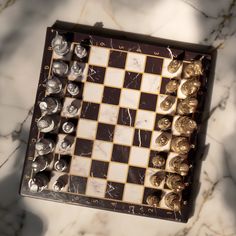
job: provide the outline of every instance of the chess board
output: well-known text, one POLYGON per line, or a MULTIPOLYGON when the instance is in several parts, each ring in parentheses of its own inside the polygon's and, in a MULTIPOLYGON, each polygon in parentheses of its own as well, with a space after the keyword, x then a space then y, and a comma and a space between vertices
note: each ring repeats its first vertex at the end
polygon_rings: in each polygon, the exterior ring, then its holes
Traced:
MULTIPOLYGON (((188 138, 196 147, 188 153, 188 163, 191 167, 188 175, 183 177, 186 187, 180 194, 182 204, 181 211, 175 211, 167 206, 164 200, 165 196, 172 191, 164 181, 156 188, 150 181, 150 177, 159 172, 164 172, 168 176, 176 173, 168 165, 177 154, 172 151, 170 147, 172 138, 180 135, 173 124, 179 116, 177 112, 178 103, 187 97, 179 89, 171 95, 174 103, 170 110, 164 111, 159 104, 169 96, 166 92, 166 85, 172 78, 181 76, 184 67, 194 59, 204 57, 204 73, 201 80, 201 91, 197 97, 199 101, 198 112, 191 116, 200 124, 205 102, 204 95, 207 91, 212 55, 209 53, 191 49, 159 44, 155 42, 144 42, 115 35, 99 34, 92 30, 66 30, 53 27, 49 27, 47 32, 43 59, 28 147, 22 180, 21 195, 98 208, 119 212, 185 222, 188 220, 195 158, 197 149, 197 131, 188 138), (53 75, 52 64, 58 60, 63 61, 70 67, 74 61, 78 61, 83 67, 83 74, 78 79, 69 73, 59 78, 63 86, 62 92, 58 96, 62 105, 61 112, 57 114, 58 128, 51 133, 42 133, 38 131, 36 124, 42 115, 38 105, 45 96, 49 96, 45 88, 45 84, 48 78, 53 75), (49 138, 55 142, 55 148, 51 155, 51 162, 44 172, 49 176, 49 182, 42 192, 30 192, 28 182, 34 174, 31 167, 36 154, 34 147, 36 141, 41 137, 49 138), (66 56, 59 56, 52 50, 51 42, 58 33, 66 38, 70 43, 70 49, 66 56), (159 146, 156 140, 162 132, 157 124, 162 117, 167 117, 172 123, 171 128, 163 133, 169 138, 165 146, 159 146), (170 73, 167 68, 173 58, 182 55, 183 63, 175 73, 170 73), (87 56, 82 59, 78 58, 74 52, 75 47, 79 44, 83 45, 87 50, 87 56), (149 206, 146 198, 153 193, 160 198, 159 206, 149 206), (54 191, 53 185, 58 178, 64 178, 67 184, 58 192, 54 191), (165 160, 165 165, 158 168, 153 165, 152 158, 160 154, 165 160), (67 90, 67 86, 71 81, 79 87, 79 94, 72 96, 67 90), (66 121, 74 124, 76 128, 74 132, 67 134, 63 131, 62 126, 66 121), (58 159, 63 159, 69 165, 62 171, 57 171, 54 166, 58 159), (76 114, 71 115, 66 111, 69 104, 79 104, 76 114), (65 150, 60 147, 64 139, 71 141, 71 146, 65 150)), ((184 78, 181 83, 185 82, 184 78)))

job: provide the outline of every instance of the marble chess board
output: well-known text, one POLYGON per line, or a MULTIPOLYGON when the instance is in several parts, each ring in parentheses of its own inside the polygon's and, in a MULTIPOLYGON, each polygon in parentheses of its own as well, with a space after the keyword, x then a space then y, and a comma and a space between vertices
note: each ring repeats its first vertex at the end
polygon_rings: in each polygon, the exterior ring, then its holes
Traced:
POLYGON ((211 62, 211 54, 197 50, 153 43, 149 43, 115 36, 102 35, 84 30, 69 31, 49 26, 47 32, 44 53, 29 141, 22 181, 21 190, 21 195, 98 208, 119 212, 165 219, 186 222, 189 216, 190 198, 193 181, 194 164, 196 157, 198 128, 189 135, 185 136, 192 146, 188 153, 183 155, 175 152, 171 146, 172 140, 181 135, 175 124, 179 117, 178 106, 187 97, 180 88, 189 79, 181 78, 177 90, 169 94, 166 89, 167 84, 174 78, 180 78, 186 66, 194 60, 202 60, 203 70, 201 77, 201 87, 198 93, 194 95, 198 102, 197 111, 189 116, 194 119, 199 127, 205 102, 203 94, 207 93, 207 86, 211 62), (184 163, 189 167, 188 174, 181 175, 170 166, 176 156, 183 156, 184 163), (57 112, 43 113, 45 97, 49 97, 58 102, 57 112), (180 176, 183 190, 179 191, 171 187, 167 179, 175 175, 180 176), (34 150, 38 139, 51 140, 52 148, 47 152, 39 148, 34 150), (53 125, 53 130, 48 131, 38 123, 46 113, 53 125), (52 42, 57 36, 64 37, 60 39, 62 53, 57 53, 52 46, 52 42), (181 64, 175 72, 170 72, 168 67, 175 58, 181 60, 181 64), (170 122, 170 127, 163 131, 159 122, 164 118, 170 122), (170 109, 163 109, 162 105, 165 100, 170 98, 171 104, 170 109), (172 197, 179 202, 178 207, 168 202, 168 198, 172 197), (166 140, 162 146, 157 140, 163 133, 166 140), (160 176, 160 184, 154 184, 152 176, 160 176), (39 176, 38 184, 42 187, 34 186, 36 176, 39 176), (58 91, 54 90, 56 82, 58 91), (59 179, 60 185, 55 186, 59 179), (162 163, 156 163, 154 159, 162 163), (161 156, 161 160, 156 158, 161 156))

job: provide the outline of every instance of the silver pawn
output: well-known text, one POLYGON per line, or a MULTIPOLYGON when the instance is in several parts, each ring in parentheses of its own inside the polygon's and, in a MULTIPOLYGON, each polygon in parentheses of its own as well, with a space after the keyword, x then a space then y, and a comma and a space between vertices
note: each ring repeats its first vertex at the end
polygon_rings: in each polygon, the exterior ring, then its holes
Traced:
POLYGON ((67 88, 68 93, 69 93, 73 96, 74 96, 78 95, 80 91, 78 85, 77 85, 74 83, 68 83, 67 88))
POLYGON ((75 129, 75 127, 73 123, 71 122, 65 122, 62 126, 62 130, 66 133, 68 134, 73 132, 75 129))
POLYGON ((65 38, 57 33, 53 40, 52 39, 51 45, 53 50, 57 55, 62 56, 66 55, 69 51, 69 47, 68 42, 64 39, 65 38))
POLYGON ((35 172, 37 172, 45 170, 48 166, 49 164, 48 159, 44 156, 37 156, 33 162, 32 163, 32 167, 35 172))
POLYGON ((75 106, 71 104, 72 105, 67 106, 67 111, 69 114, 73 116, 73 115, 77 115, 76 114, 78 110, 79 109, 75 106))
POLYGON ((37 192, 41 192, 45 187, 46 189, 48 182, 49 184, 49 180, 48 178, 45 174, 41 173, 37 174, 33 177, 33 178, 29 180, 28 185, 30 191, 35 193, 37 192))
POLYGON ((83 69, 79 62, 75 61, 74 61, 71 67, 71 73, 75 76, 82 76, 83 72, 83 69))
POLYGON ((68 181, 68 177, 64 175, 65 176, 60 176, 55 182, 53 185, 53 190, 57 192, 61 191, 66 185, 68 181))
POLYGON ((42 117, 38 120, 37 125, 37 126, 40 132, 46 133, 51 131, 55 129, 55 123, 51 116, 50 116, 47 115, 42 117))
POLYGON ((81 59, 87 56, 87 52, 85 48, 79 44, 77 45, 76 45, 75 49, 75 53, 77 57, 81 59))
POLYGON ((69 141, 65 140, 63 140, 60 146, 62 150, 68 150, 70 148, 71 144, 69 141))
POLYGON ((46 114, 51 115, 49 114, 54 114, 60 111, 62 106, 61 107, 61 103, 56 99, 51 97, 45 97, 39 104, 39 106, 41 110, 42 114, 46 114))
POLYGON ((61 61, 54 61, 52 65, 52 70, 54 74, 62 76, 66 75, 68 72, 68 66, 65 62, 61 61))
POLYGON ((58 160, 57 160, 54 165, 55 170, 62 172, 68 167, 68 165, 66 161, 62 159, 58 160))
POLYGON ((54 77, 50 79, 48 79, 48 81, 46 83, 46 89, 47 93, 52 94, 56 94, 61 92, 62 88, 62 84, 60 80, 58 78, 54 77))
POLYGON ((36 142, 35 147, 36 152, 40 155, 45 155, 50 153, 54 151, 55 146, 54 142, 48 139, 41 138, 43 139, 40 139, 36 142))

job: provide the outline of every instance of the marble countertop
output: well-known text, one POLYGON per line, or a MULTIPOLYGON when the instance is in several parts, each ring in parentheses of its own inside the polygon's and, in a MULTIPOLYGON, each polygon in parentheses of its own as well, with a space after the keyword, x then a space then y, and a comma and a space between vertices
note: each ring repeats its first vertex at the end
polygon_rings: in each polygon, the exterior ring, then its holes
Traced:
POLYGON ((141 235, 170 235, 181 236, 218 235, 231 236, 236 235, 236 159, 234 154, 236 150, 235 142, 236 136, 236 97, 234 93, 236 88, 235 69, 236 55, 235 51, 236 37, 236 0, 175 0, 100 0, 71 0, 65 1, 53 0, 49 1, 3 0, 0 4, 0 236, 23 235, 45 236, 64 235, 76 236, 141 235), (206 137, 206 142, 208 150, 202 163, 200 179, 201 185, 196 201, 194 216, 185 224, 116 213, 20 197, 18 193, 26 146, 40 69, 46 27, 51 25, 57 20, 61 20, 90 25, 100 22, 104 27, 182 41, 212 45, 218 48, 214 87, 206 137))

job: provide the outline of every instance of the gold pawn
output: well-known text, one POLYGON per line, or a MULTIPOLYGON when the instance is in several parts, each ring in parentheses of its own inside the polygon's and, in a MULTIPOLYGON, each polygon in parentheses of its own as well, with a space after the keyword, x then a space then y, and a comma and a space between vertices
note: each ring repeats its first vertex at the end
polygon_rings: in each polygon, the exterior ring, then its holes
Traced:
POLYGON ((166 85, 166 92, 169 93, 173 93, 177 91, 179 85, 179 81, 175 80, 177 79, 173 79, 169 81, 166 85))
POLYGON ((165 165, 165 158, 163 156, 159 155, 155 156, 152 158, 152 163, 154 167, 159 167, 159 168, 165 165))
POLYGON ((169 64, 167 68, 168 72, 173 73, 177 72, 181 65, 182 65, 182 61, 175 59, 173 59, 169 64))
POLYGON ((156 143, 157 144, 162 147, 166 145, 168 143, 169 139, 165 133, 161 133, 156 139, 155 141, 156 143))
POLYGON ((146 200, 147 204, 153 207, 158 207, 160 200, 156 195, 152 194, 148 196, 146 200))
POLYGON ((172 96, 167 96, 160 104, 160 108, 165 111, 167 111, 172 107, 175 102, 175 98, 172 96))
POLYGON ((163 130, 167 130, 171 128, 171 121, 167 118, 163 117, 165 118, 161 118, 158 122, 157 125, 159 129, 163 130))

